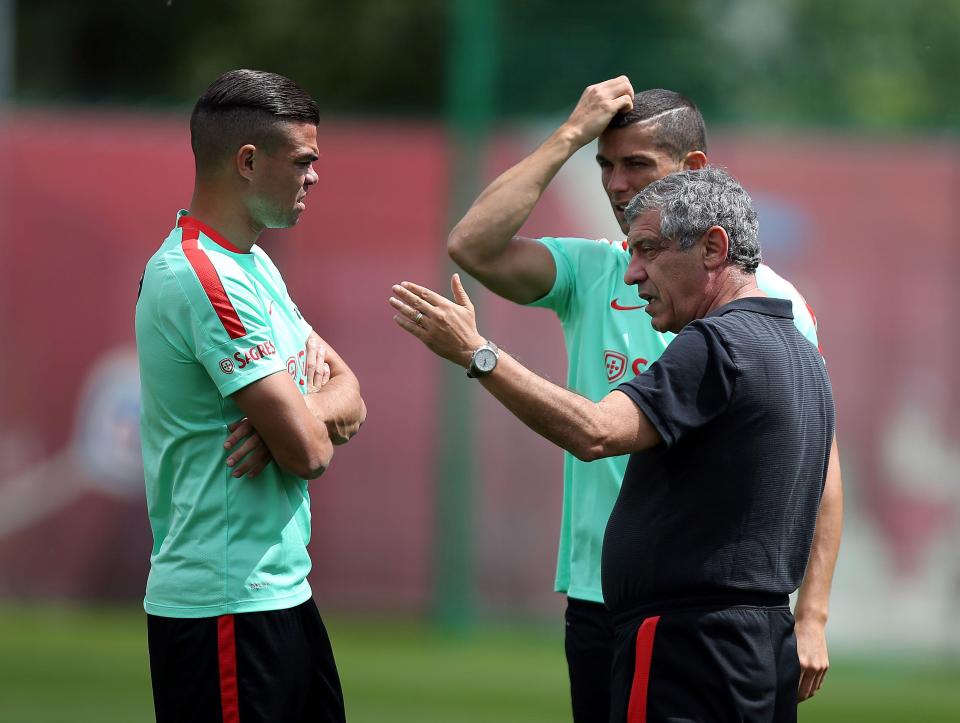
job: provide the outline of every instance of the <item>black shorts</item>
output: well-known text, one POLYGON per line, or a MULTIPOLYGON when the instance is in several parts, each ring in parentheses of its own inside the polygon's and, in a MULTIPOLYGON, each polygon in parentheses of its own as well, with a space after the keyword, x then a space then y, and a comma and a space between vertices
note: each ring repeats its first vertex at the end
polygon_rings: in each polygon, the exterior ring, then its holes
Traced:
POLYGON ((794 630, 794 619, 787 605, 771 607, 742 605, 717 609, 680 609, 621 622, 619 616, 616 634, 617 645, 612 680, 611 723, 656 723, 664 721, 741 721, 745 723, 794 723, 797 715, 797 695, 800 673, 794 630))
POLYGON ((337 723, 345 721, 343 697, 328 635, 313 600, 289 609, 192 619, 171 618, 148 615, 148 642, 156 718, 159 723, 263 723, 314 721, 337 723))
POLYGON ((571 702, 574 723, 608 723, 610 706, 610 683, 614 649, 614 627, 612 615, 603 603, 592 602, 568 597, 565 619, 565 649, 570 681, 571 702))

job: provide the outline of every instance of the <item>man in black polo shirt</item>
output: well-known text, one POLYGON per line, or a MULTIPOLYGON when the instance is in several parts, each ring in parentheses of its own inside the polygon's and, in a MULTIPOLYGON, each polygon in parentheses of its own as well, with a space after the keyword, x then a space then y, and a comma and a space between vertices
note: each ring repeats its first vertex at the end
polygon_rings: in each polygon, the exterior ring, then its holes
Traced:
POLYGON ((618 621, 611 704, 611 721, 795 721, 800 670, 787 595, 799 586, 808 558, 833 435, 833 399, 821 357, 793 326, 790 302, 765 297, 756 286, 754 272, 760 260, 756 215, 749 197, 737 182, 717 168, 671 174, 647 187, 626 208, 631 258, 624 280, 636 286, 655 329, 679 333, 650 369, 595 403, 541 379, 478 334, 471 304, 455 275, 454 302, 409 282, 394 287, 397 323, 443 357, 462 365, 526 425, 584 460, 631 452, 632 456, 604 539, 602 573, 604 599, 618 621))

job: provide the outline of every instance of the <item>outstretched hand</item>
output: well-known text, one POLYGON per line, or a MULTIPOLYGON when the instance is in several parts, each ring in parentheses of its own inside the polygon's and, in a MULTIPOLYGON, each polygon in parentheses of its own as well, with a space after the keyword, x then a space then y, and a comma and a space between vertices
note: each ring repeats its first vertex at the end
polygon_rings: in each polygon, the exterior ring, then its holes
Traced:
POLYGON ((399 313, 392 318, 402 328, 419 339, 434 353, 463 367, 468 367, 473 352, 486 341, 477 331, 474 307, 462 285, 458 273, 451 277, 452 301, 425 287, 407 281, 391 287, 395 295, 388 301, 399 313))
POLYGON ((572 132, 580 145, 585 145, 600 136, 607 127, 614 115, 620 112, 628 112, 633 109, 634 90, 627 76, 620 76, 587 87, 564 125, 572 132))

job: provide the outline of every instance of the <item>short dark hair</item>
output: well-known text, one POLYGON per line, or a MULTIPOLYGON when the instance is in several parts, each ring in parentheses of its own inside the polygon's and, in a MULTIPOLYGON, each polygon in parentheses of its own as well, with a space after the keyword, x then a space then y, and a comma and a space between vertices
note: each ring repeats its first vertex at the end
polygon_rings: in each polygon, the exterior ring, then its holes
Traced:
POLYGON ((613 129, 620 128, 639 123, 653 122, 657 123, 659 144, 672 155, 675 160, 682 160, 687 153, 694 151, 707 152, 706 128, 703 117, 696 105, 689 99, 677 92, 664 89, 650 89, 635 94, 633 110, 615 115, 607 127, 613 129))
POLYGON ((258 70, 239 69, 224 73, 209 85, 195 105, 190 120, 191 144, 198 169, 221 160, 246 143, 269 146, 278 139, 277 125, 283 122, 307 122, 315 125, 319 124, 319 111, 317 105, 307 92, 290 79, 278 74, 258 70))

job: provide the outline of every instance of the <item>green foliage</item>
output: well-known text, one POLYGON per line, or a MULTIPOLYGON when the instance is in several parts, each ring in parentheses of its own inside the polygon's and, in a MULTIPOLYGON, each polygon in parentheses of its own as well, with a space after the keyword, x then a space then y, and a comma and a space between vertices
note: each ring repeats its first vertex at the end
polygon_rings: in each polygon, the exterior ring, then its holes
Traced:
POLYGON ((443 0, 362 0, 346 3, 322 3, 311 0, 207 0, 162 0, 130 2, 123 0, 46 0, 18 5, 17 93, 21 99, 191 105, 206 85, 223 71, 244 66, 287 74, 312 93, 325 113, 434 112, 441 107, 446 6, 443 0))
MULTIPOLYGON (((494 108, 502 117, 560 113, 573 106, 584 85, 626 72, 638 87, 672 87, 693 96, 712 121, 758 124, 826 124, 881 130, 960 128, 960 45, 954 38, 960 23, 960 0, 687 0, 650 0, 633 4, 615 0, 457 0, 461 3, 497 3, 497 42, 486 47, 498 72, 494 108)), ((327 113, 442 115, 446 102, 446 77, 455 38, 469 43, 471 28, 455 28, 454 2, 441 0, 354 0, 348 3, 325 3, 312 0, 233 0, 128 2, 124 0, 41 0, 18 3, 16 87, 20 100, 190 104, 212 78, 231 67, 258 67, 290 75, 314 94, 327 113)))

